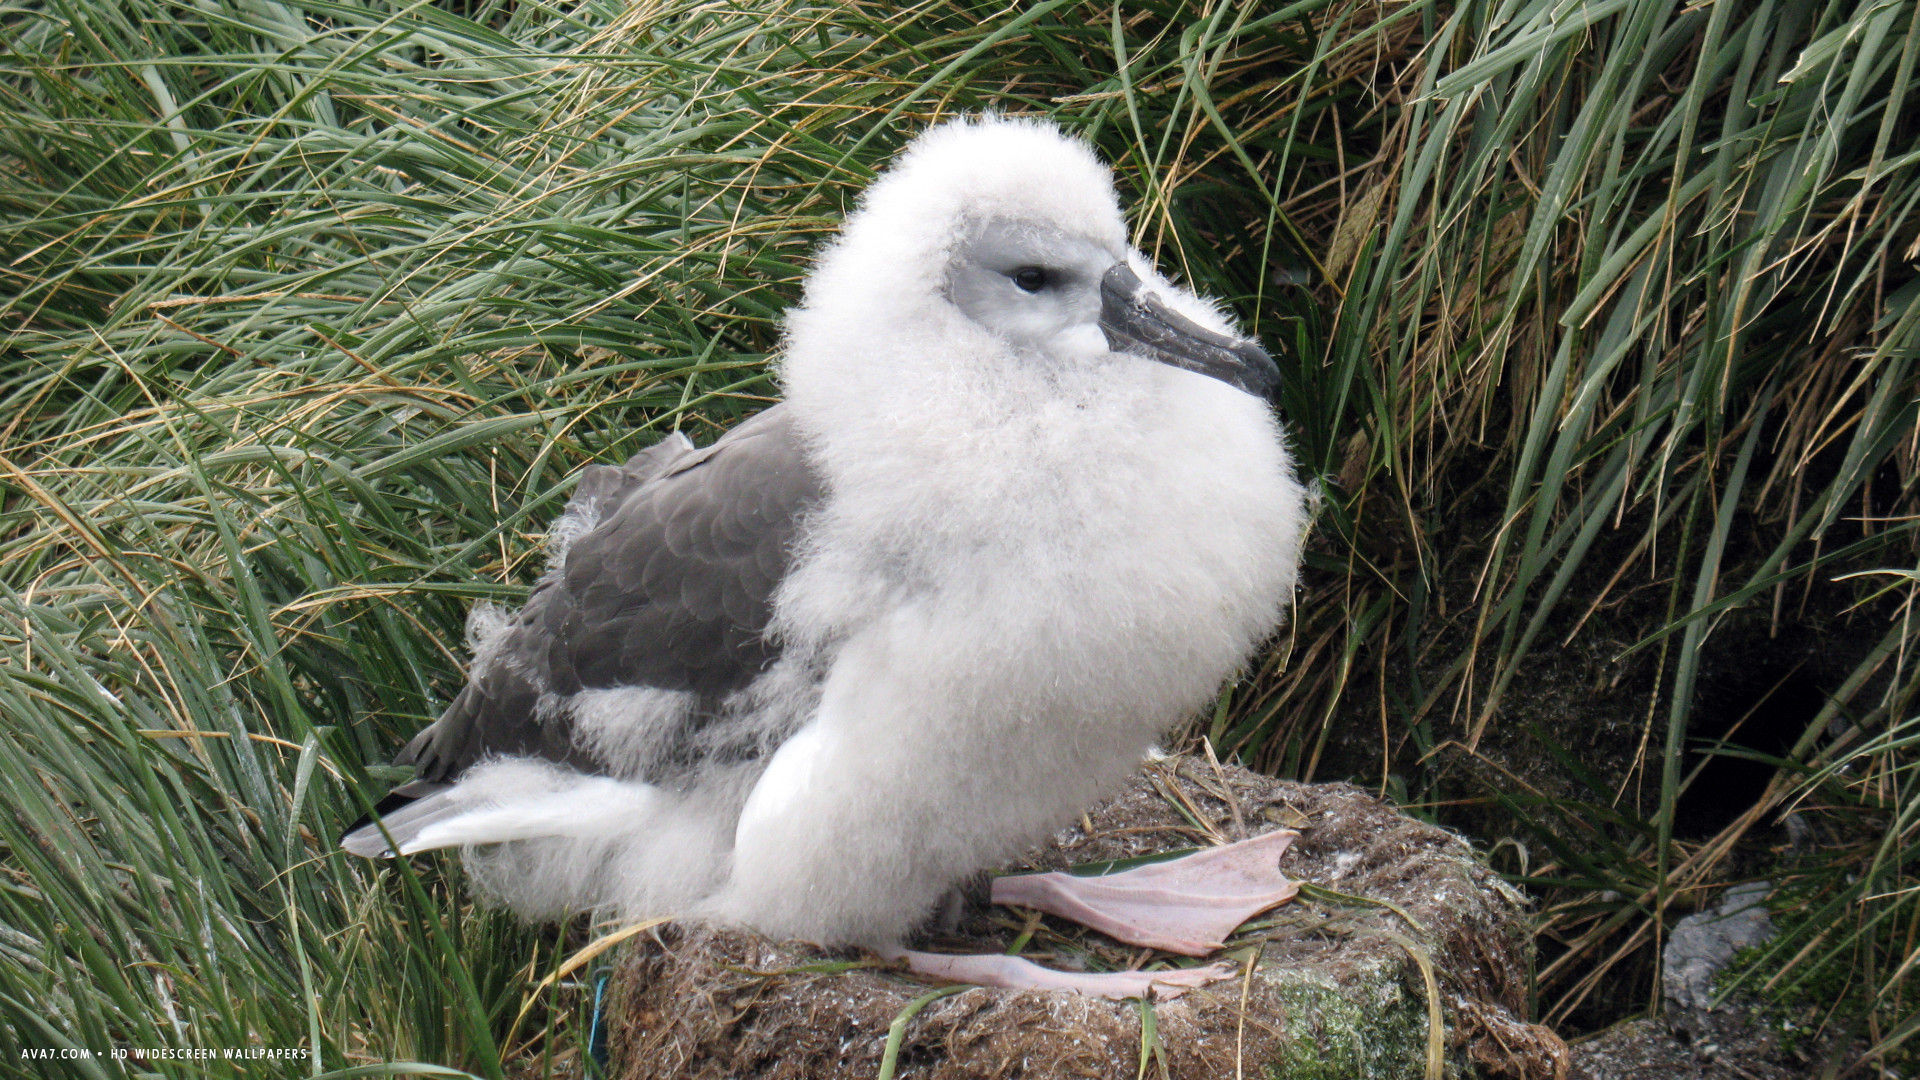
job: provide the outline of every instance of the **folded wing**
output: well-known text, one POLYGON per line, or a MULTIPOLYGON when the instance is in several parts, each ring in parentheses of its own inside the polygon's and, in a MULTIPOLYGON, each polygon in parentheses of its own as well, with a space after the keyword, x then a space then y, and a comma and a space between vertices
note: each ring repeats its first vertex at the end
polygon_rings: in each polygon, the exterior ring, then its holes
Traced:
MULTIPOLYGON (((650 689, 688 694, 684 725, 708 721, 721 698, 746 687, 778 657, 779 645, 766 636, 775 591, 786 572, 803 517, 822 492, 785 408, 777 406, 756 415, 704 450, 675 437, 637 455, 623 466, 596 467, 583 476, 558 530, 576 533, 509 625, 480 650, 467 684, 442 716, 409 743, 395 763, 415 766, 415 779, 382 801, 380 811, 389 814, 413 798, 439 795, 478 761, 503 757, 534 757, 589 773, 628 774, 625 763, 608 759, 607 744, 576 739, 573 700, 595 690, 650 689)), ((351 851, 375 845, 364 835, 351 851)), ((359 824, 346 839, 373 829, 359 824)))

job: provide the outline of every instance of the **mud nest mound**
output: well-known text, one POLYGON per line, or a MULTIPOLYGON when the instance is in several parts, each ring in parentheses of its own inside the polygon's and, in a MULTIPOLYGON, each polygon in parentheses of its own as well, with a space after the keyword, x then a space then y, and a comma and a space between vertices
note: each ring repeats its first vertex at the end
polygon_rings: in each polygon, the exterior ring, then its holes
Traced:
MULTIPOLYGON (((1151 763, 1118 795, 1012 869, 1064 869, 1236 840, 1282 827, 1302 833, 1280 866, 1304 886, 1298 898, 1244 925, 1221 956, 1239 962, 1241 975, 1157 1004, 977 987, 935 987, 860 952, 775 942, 738 930, 662 927, 635 945, 620 965, 610 1016, 613 1075, 628 1080, 663 1077, 787 1080, 858 1077, 1046 1080, 1147 1075, 1174 1078, 1337 1078, 1506 1077, 1528 1080, 1566 1075, 1567 1049, 1552 1033, 1521 1019, 1532 950, 1520 897, 1478 861, 1465 841, 1445 830, 1415 821, 1349 784, 1304 785, 1182 757, 1151 763)), ((1066 922, 1015 909, 978 907, 951 933, 921 943, 942 952, 1003 952, 1018 944, 1022 955, 1051 966, 1100 970, 1197 963, 1117 943, 1066 922)))

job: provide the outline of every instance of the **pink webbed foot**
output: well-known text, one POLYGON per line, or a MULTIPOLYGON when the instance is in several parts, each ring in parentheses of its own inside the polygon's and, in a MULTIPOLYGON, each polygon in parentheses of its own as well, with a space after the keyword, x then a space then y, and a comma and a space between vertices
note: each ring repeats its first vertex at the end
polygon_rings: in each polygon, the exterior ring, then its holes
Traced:
POLYGON ((1233 976, 1236 969, 1232 964, 1218 963, 1192 968, 1155 971, 1069 972, 1047 968, 1017 956, 997 954, 948 955, 896 949, 888 954, 888 959, 904 960, 913 972, 932 979, 1019 990, 1070 991, 1089 996, 1108 998, 1149 997, 1164 1001, 1179 997, 1189 989, 1233 976))
MULTIPOLYGON (((1066 918, 1126 943, 1201 957, 1224 946, 1224 939, 1249 918, 1294 897, 1299 887, 1278 871, 1278 860, 1298 834, 1282 829, 1239 842, 1116 873, 1087 877, 1055 872, 1009 876, 994 881, 992 902, 1028 907, 1066 918)), ((1153 996, 1163 1000, 1180 996, 1188 989, 1230 977, 1236 968, 1224 962, 1186 969, 1092 973, 1051 970, 1019 957, 998 954, 946 955, 893 949, 887 958, 905 961, 912 971, 932 979, 1022 990, 1068 990, 1090 996, 1113 998, 1153 996)))
POLYGON ((1283 829, 1242 841, 1112 874, 1088 877, 1052 872, 1003 877, 992 883, 992 902, 1033 908, 1070 920, 1124 942, 1194 956, 1204 956, 1224 946, 1224 939, 1246 920, 1295 896, 1299 887, 1278 871, 1278 858, 1299 834, 1283 829))

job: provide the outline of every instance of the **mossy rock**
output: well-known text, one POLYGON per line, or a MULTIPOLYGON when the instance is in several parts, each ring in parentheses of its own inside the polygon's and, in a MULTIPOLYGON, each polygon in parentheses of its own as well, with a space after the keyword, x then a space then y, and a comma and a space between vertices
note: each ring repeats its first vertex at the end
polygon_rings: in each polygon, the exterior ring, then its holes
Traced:
MULTIPOLYGON (((1132 858, 1294 827, 1302 833, 1280 867, 1307 886, 1297 899, 1244 926, 1223 955, 1241 964, 1241 976, 1153 1004, 975 987, 945 992, 861 953, 771 941, 742 931, 664 927, 628 953, 620 968, 610 1016, 613 1076, 790 1080, 880 1076, 891 1029, 903 1016, 893 1075, 900 1080, 1098 1078, 1141 1075, 1183 1078, 1283 1078, 1287 1080, 1416 1080, 1424 1076, 1542 1078, 1565 1075, 1567 1050, 1552 1033, 1521 1019, 1532 950, 1521 897, 1486 869, 1460 837, 1410 818, 1349 784, 1304 785, 1182 757, 1152 763, 1120 794, 1025 860, 1032 870, 1132 858), (1442 1037, 1429 1039, 1430 1009, 1442 1015, 1442 1037)), ((1005 951, 1026 933, 1022 954, 1053 966, 1107 969, 1193 962, 1120 945, 1066 922, 1002 908, 981 908, 927 946, 942 951, 1005 951)))

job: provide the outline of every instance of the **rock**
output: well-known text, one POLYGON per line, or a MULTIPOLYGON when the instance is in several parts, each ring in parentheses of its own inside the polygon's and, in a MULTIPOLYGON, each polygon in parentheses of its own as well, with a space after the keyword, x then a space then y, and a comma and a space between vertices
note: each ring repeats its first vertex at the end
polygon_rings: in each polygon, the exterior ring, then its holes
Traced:
MULTIPOLYGON (((1044 870, 1171 851, 1287 827, 1302 832, 1281 868, 1307 885, 1298 899, 1244 926, 1222 955, 1242 965, 1243 976, 1155 1004, 971 987, 944 990, 890 968, 867 954, 775 942, 738 930, 664 927, 624 957, 609 1014, 614 1077, 796 1080, 880 1076, 891 1026, 900 1031, 894 1077, 920 1080, 1098 1078, 1147 1074, 1172 1078, 1286 1077, 1292 1080, 1506 1077, 1528 1080, 1566 1075, 1566 1047, 1550 1032, 1522 1020, 1531 951, 1522 898, 1482 865, 1464 840, 1414 820, 1347 784, 1302 785, 1188 759, 1150 763, 1123 793, 1028 857, 1026 867, 1044 870), (1442 1037, 1429 1041, 1429 1009, 1442 1015, 1442 1037)), ((1187 961, 1117 944, 1064 922, 995 907, 968 913, 957 934, 932 941, 938 951, 1004 951, 1029 930, 1022 954, 1047 964, 1117 967, 1187 961)))
POLYGON ((1772 890, 1772 883, 1761 881, 1727 889, 1713 908, 1684 917, 1675 925, 1663 954, 1662 988, 1667 1000, 1684 1009, 1711 1010, 1713 983, 1739 950, 1763 943, 1772 937, 1773 927, 1764 902, 1772 890))

